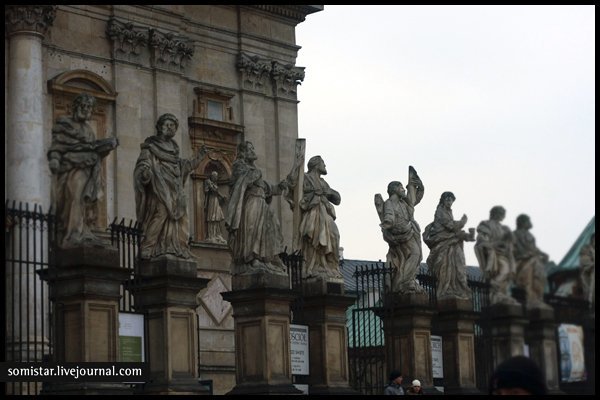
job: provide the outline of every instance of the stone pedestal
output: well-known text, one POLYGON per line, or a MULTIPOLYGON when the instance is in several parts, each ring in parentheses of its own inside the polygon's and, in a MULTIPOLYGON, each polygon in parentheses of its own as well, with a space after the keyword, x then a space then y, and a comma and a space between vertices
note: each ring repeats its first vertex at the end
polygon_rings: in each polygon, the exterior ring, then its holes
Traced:
POLYGON ((207 388, 198 383, 198 357, 196 299, 198 292, 207 285, 208 279, 197 278, 196 261, 181 259, 171 256, 161 256, 154 259, 140 261, 139 272, 135 281, 129 283, 129 287, 134 297, 135 310, 145 314, 147 331, 148 357, 151 381, 145 384, 143 390, 143 394, 209 394, 207 388))
POLYGON ((359 394, 349 387, 349 376, 346 319, 346 309, 355 302, 355 297, 343 295, 343 282, 327 282, 323 280, 313 282, 305 281, 303 287, 305 293, 303 309, 303 322, 309 326, 309 395, 332 394, 359 394))
POLYGON ((388 295, 384 300, 384 307, 380 317, 383 321, 386 351, 386 362, 388 370, 396 369, 402 371, 406 383, 415 379, 419 379, 425 392, 438 391, 433 386, 431 347, 431 320, 436 311, 430 306, 428 294, 422 294, 406 294, 402 295, 396 294, 388 295))
POLYGON ((554 311, 550 308, 532 308, 527 310, 527 315, 529 319, 529 324, 526 328, 525 335, 525 339, 529 346, 529 352, 530 356, 538 365, 544 373, 546 381, 547 389, 550 394, 557 394, 562 393, 559 388, 558 359, 557 352, 556 329, 556 324, 554 320, 554 311))
POLYGON ((492 338, 493 364, 494 368, 503 361, 511 357, 524 354, 524 331, 527 321, 524 316, 523 309, 521 305, 496 304, 482 309, 482 313, 488 315, 489 319, 492 338))
MULTIPOLYGON (((93 246, 83 246, 79 248, 56 250, 56 267, 40 271, 40 277, 48 282, 50 298, 54 301, 55 352, 54 361, 61 363, 68 362, 118 362, 118 316, 121 284, 130 278, 130 271, 119 266, 119 257, 116 249, 93 246)), ((42 392, 49 394, 128 394, 132 392, 128 385, 108 383, 51 383, 42 392)))
POLYGON ((222 293, 223 298, 232 304, 235 329, 236 371, 236 385, 228 394, 280 395, 299 394, 302 393, 293 386, 290 359, 290 304, 297 295, 289 289, 289 281, 287 275, 277 275, 266 273, 256 273, 234 276, 232 280, 233 291, 222 293))
POLYGON ((474 322, 477 317, 470 300, 448 298, 438 300, 438 309, 437 330, 443 339, 444 394, 454 395, 461 394, 482 394, 477 388, 476 371, 474 347, 474 322))

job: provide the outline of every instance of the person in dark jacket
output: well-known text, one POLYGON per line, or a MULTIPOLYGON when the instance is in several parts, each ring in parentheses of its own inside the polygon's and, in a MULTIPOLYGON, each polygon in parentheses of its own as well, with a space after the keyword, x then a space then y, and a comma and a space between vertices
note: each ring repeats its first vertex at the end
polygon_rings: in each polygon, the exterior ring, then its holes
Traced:
POLYGON ((497 366, 490 380, 489 394, 496 395, 543 395, 547 394, 547 389, 543 373, 533 360, 525 356, 520 355, 512 357, 504 361, 497 366))
POLYGON ((402 373, 397 370, 393 370, 390 374, 389 380, 390 382, 384 390, 384 395, 405 395, 404 390, 402 386, 401 386, 403 378, 402 373))

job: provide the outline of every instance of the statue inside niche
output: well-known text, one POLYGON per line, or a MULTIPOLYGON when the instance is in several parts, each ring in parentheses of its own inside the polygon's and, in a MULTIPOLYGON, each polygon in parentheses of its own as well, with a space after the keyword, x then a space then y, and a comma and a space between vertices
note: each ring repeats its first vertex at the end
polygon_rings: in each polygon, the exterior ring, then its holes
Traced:
POLYGON ((208 179, 204 180, 205 206, 205 212, 207 224, 207 230, 206 241, 212 243, 221 244, 225 244, 228 242, 222 237, 221 222, 225 219, 222 206, 226 199, 226 197, 219 192, 218 180, 219 176, 218 171, 212 171, 208 179))

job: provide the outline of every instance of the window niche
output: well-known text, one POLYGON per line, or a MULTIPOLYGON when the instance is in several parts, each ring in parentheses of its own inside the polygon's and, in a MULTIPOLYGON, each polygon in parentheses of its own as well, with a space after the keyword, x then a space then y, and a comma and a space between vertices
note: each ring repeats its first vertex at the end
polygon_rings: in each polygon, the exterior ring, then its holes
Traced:
MULTIPOLYGON (((227 198, 229 197, 228 190, 232 167, 237 151, 237 145, 241 140, 244 131, 243 126, 234 123, 233 108, 231 104, 237 93, 228 91, 206 87, 194 87, 193 115, 188 120, 190 137, 193 151, 197 152, 203 145, 209 150, 208 154, 191 176, 192 180, 194 197, 194 228, 193 241, 197 242, 206 243, 207 237, 207 200, 205 192, 205 182, 214 170, 218 173, 218 180, 219 192, 227 198)), ((221 206, 225 212, 226 203, 221 206)))

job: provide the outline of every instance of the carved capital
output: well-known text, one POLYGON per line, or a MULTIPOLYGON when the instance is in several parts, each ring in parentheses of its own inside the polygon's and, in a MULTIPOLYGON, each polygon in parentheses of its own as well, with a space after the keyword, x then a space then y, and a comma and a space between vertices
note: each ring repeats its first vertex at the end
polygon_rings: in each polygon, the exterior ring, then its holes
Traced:
POLYGON ((274 82, 275 95, 279 95, 281 94, 289 96, 295 96, 297 92, 297 87, 305 78, 304 67, 296 67, 290 64, 285 65, 273 60, 272 67, 272 78, 274 82))
POLYGON ((106 30, 106 34, 114 43, 115 52, 119 53, 123 53, 127 55, 132 54, 136 56, 140 55, 141 51, 148 45, 149 40, 148 27, 135 26, 133 23, 120 21, 112 17, 108 22, 106 30))
POLYGON ((56 12, 57 6, 53 5, 5 5, 5 27, 6 31, 10 36, 19 33, 33 33, 43 37, 52 25, 56 16, 56 12))
POLYGON ((238 57, 237 65, 238 69, 242 74, 243 83, 246 88, 262 91, 264 91, 265 86, 272 69, 271 63, 269 60, 263 59, 257 56, 251 56, 241 52, 238 57))
POLYGON ((175 68, 184 69, 186 62, 192 58, 194 53, 194 49, 193 44, 190 39, 173 33, 167 33, 152 29, 150 32, 149 46, 154 49, 154 58, 156 65, 164 64, 164 66, 175 68))

